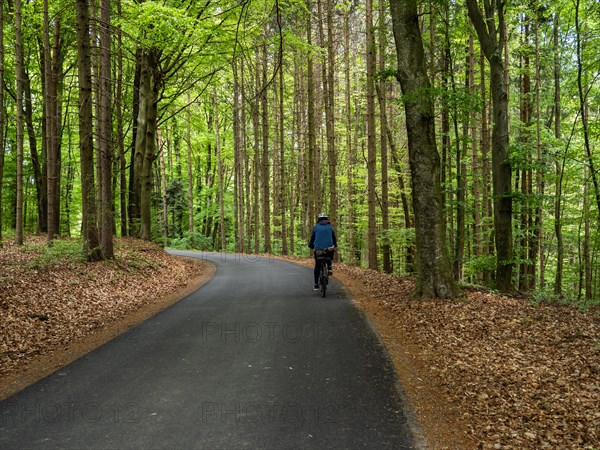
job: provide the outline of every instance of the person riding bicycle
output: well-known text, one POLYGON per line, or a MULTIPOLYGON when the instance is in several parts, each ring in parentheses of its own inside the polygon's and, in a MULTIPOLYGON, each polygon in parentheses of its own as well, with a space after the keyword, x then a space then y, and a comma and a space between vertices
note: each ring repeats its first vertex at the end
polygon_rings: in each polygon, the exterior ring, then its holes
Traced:
MULTIPOLYGON (((314 276, 314 290, 318 290, 320 266, 319 261, 317 258, 317 250, 323 250, 337 246, 337 241, 335 232, 329 221, 326 213, 320 213, 318 216, 317 223, 312 230, 309 242, 308 247, 315 250, 314 255, 315 259, 314 276)), ((327 253, 327 262, 330 276, 332 273, 333 250, 332 250, 327 253)))

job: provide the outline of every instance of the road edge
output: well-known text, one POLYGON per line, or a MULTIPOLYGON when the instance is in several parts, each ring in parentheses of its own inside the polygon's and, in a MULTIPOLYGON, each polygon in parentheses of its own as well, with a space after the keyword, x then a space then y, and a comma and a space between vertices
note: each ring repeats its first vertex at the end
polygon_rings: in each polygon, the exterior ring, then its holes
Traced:
MULTIPOLYGON (((366 306, 359 298, 364 295, 351 279, 343 273, 338 272, 334 272, 334 277, 343 285, 344 289, 347 293, 352 304, 363 318, 379 342, 384 352, 384 356, 394 369, 395 387, 397 394, 402 402, 403 407, 402 410, 416 450, 424 450, 430 448, 430 446, 412 406, 409 396, 407 395, 401 380, 399 365, 400 361, 390 352, 388 343, 377 327, 366 306)), ((273 258, 283 261, 309 268, 313 267, 312 258, 307 258, 306 260, 287 257, 275 256, 273 258)))
MULTIPOLYGON (((98 329, 72 343, 64 350, 55 350, 48 354, 42 356, 33 363, 31 367, 17 373, 9 375, 0 387, 0 401, 10 398, 26 388, 47 377, 71 363, 81 358, 87 354, 113 340, 128 331, 140 325, 150 318, 188 297, 211 280, 216 271, 216 265, 209 261, 202 260, 207 270, 198 276, 188 281, 186 286, 166 296, 141 307, 136 311, 98 329)), ((191 259, 198 262, 198 258, 178 255, 173 256, 191 259)))

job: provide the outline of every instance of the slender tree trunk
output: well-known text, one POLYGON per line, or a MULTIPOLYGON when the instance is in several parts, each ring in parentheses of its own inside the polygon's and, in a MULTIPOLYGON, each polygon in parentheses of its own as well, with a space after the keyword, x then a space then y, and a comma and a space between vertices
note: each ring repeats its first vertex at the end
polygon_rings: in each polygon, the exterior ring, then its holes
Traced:
MULTIPOLYGON (((561 298, 562 294, 564 256, 564 244, 562 232, 562 203, 562 180, 564 172, 564 162, 562 165, 560 158, 555 161, 556 173, 555 196, 554 214, 555 218, 555 232, 557 240, 557 262, 554 286, 554 293, 561 298)), ((561 138, 561 88, 560 84, 561 74, 560 57, 559 36, 558 32, 560 17, 556 12, 553 25, 554 65, 554 135, 558 142, 561 138)))
MULTIPOLYGON (((452 209, 446 207, 450 203, 446 197, 449 191, 451 195, 451 189, 447 188, 447 168, 451 159, 449 156, 451 150, 450 127, 450 115, 449 110, 450 106, 448 102, 444 102, 441 106, 441 173, 442 195, 442 211, 444 222, 444 227, 448 230, 448 226, 452 227, 453 220, 447 217, 448 210, 452 214, 452 209)), ((441 87, 444 92, 448 91, 448 87, 450 71, 450 52, 449 29, 450 20, 449 17, 449 9, 450 5, 447 1, 444 6, 444 10, 445 18, 444 17, 445 34, 444 45, 442 55, 443 63, 441 87)), ((453 235, 450 231, 450 247, 454 248, 452 244, 453 235)))
POLYGON ((99 177, 101 182, 100 191, 101 196, 100 203, 100 224, 101 246, 104 259, 114 259, 113 240, 114 221, 113 204, 112 179, 113 149, 112 144, 112 107, 111 102, 112 98, 111 87, 111 9, 110 0, 101 0, 100 4, 99 41, 100 64, 99 97, 98 140, 101 171, 99 177))
POLYGON ((220 248, 223 252, 227 250, 226 243, 225 217, 224 206, 224 188, 223 173, 224 173, 222 156, 221 151, 220 129, 218 105, 218 98, 215 90, 214 95, 215 137, 216 141, 216 153, 218 168, 218 182, 219 202, 220 220, 219 225, 221 241, 221 247, 220 248))
POLYGON ((284 86, 283 61, 281 61, 279 72, 279 142, 280 158, 279 156, 280 197, 279 201, 281 206, 281 221, 282 255, 288 255, 288 244, 286 215, 287 189, 286 177, 285 146, 285 133, 284 110, 284 86))
POLYGON ((194 208, 193 175, 192 143, 191 142, 191 107, 192 107, 190 94, 188 91, 187 100, 188 105, 186 113, 187 123, 186 122, 187 134, 187 178, 188 190, 187 188, 188 198, 188 240, 192 242, 194 231, 194 208))
POLYGON ((145 52, 139 47, 136 51, 134 83, 133 84, 132 127, 132 137, 130 163, 129 186, 128 216, 129 226, 129 235, 134 236, 139 236, 140 222, 140 193, 141 189, 140 180, 140 176, 143 139, 145 139, 145 127, 146 119, 140 117, 140 90, 143 86, 145 91, 148 83, 145 77, 148 77, 145 52), (141 132, 143 136, 139 136, 138 129, 138 123, 141 118, 143 122, 144 128, 141 132), (145 76, 142 84, 142 75, 145 76))
POLYGON ((244 253, 244 229, 243 225, 244 221, 243 206, 243 178, 241 156, 241 135, 240 110, 240 94, 238 74, 238 63, 235 57, 232 61, 233 81, 233 121, 234 167, 234 239, 237 253, 244 253))
MULTIPOLYGON (((380 142, 381 164, 381 201, 383 241, 382 245, 383 267, 384 272, 388 273, 392 273, 392 267, 391 248, 388 235, 390 226, 389 221, 389 201, 388 168, 387 123, 387 84, 385 79, 381 79, 376 86, 377 93, 379 101, 380 117, 380 142)), ((379 7, 379 69, 382 73, 385 69, 385 60, 387 41, 386 36, 387 28, 385 25, 385 6, 382 1, 379 7)))
MULTIPOLYGON (((536 215, 534 237, 534 258, 533 271, 535 274, 535 260, 539 257, 539 286, 542 291, 545 287, 545 257, 543 227, 543 201, 545 190, 542 167, 544 162, 543 147, 542 149, 541 134, 540 91, 541 78, 540 73, 539 24, 537 15, 534 23, 535 43, 535 65, 536 69, 535 76, 536 122, 536 141, 537 155, 536 186, 538 197, 536 211, 536 215)), ((533 283, 535 286, 535 279, 533 283)))
MULTIPOLYGON (((307 101, 308 140, 307 163, 308 167, 307 174, 307 200, 308 204, 307 213, 307 223, 310 228, 311 222, 315 220, 317 214, 315 210, 315 199, 316 195, 315 190, 315 164, 316 142, 315 93, 314 58, 312 52, 309 52, 307 59, 307 101)), ((312 38, 311 1, 309 0, 307 4, 307 8, 309 12, 307 15, 307 43, 309 47, 313 45, 312 38)))
POLYGON ((15 240, 17 245, 23 245, 24 240, 23 231, 23 133, 23 43, 21 23, 22 25, 21 0, 15 0, 15 42, 16 86, 16 160, 17 164, 16 171, 16 221, 15 240))
POLYGON ((261 163, 261 148, 260 144, 261 140, 260 114, 259 97, 261 80, 260 71, 260 54, 258 46, 255 51, 255 90, 256 94, 251 109, 254 138, 253 185, 253 195, 254 199, 253 212, 253 221, 254 249, 254 253, 260 253, 260 185, 261 163))
MULTIPOLYGON (((127 217, 127 191, 126 168, 125 145, 125 136, 123 120, 123 102, 122 98, 123 86, 123 32, 120 23, 117 27, 117 70, 116 91, 115 108, 117 123, 117 128, 116 133, 118 141, 117 143, 119 151, 119 166, 120 181, 119 185, 120 195, 120 222, 121 236, 128 236, 127 217)), ((122 4, 121 0, 117 0, 117 13, 120 20, 122 16, 122 4)))
MULTIPOLYGON (((531 277, 529 260, 531 249, 531 242, 530 238, 531 230, 529 226, 531 215, 531 203, 532 191, 529 189, 530 185, 529 180, 531 176, 531 165, 530 138, 528 130, 531 124, 532 109, 531 96, 530 62, 529 51, 529 19, 526 14, 523 19, 523 36, 524 40, 522 45, 525 50, 520 56, 521 63, 520 78, 520 121, 524 129, 520 134, 520 141, 526 153, 521 156, 527 163, 527 167, 522 168, 520 180, 521 186, 520 217, 520 228, 521 232, 520 241, 520 258, 518 282, 519 290, 524 291, 530 290, 531 277)), ((516 179, 519 180, 518 173, 516 179)))
POLYGON ((345 90, 346 126, 347 184, 347 222, 346 226, 348 235, 349 264, 353 265, 356 264, 356 253, 354 215, 354 183, 353 168, 355 165, 354 149, 352 137, 352 113, 351 90, 350 65, 350 9, 344 12, 344 19, 343 23, 344 31, 344 68, 345 90))
POLYGON ((90 21, 88 4, 87 0, 77 0, 76 4, 77 10, 78 64, 79 94, 79 128, 82 196, 82 222, 83 250, 89 260, 96 261, 102 258, 98 235, 94 175, 94 164, 92 102, 92 85, 90 48, 89 25, 90 21))
POLYGON ((327 153, 329 169, 329 193, 330 197, 329 208, 329 218, 333 225, 337 228, 338 220, 338 204, 337 181, 336 173, 337 167, 337 155, 335 137, 335 121, 334 117, 335 111, 335 56, 337 49, 333 28, 333 17, 334 11, 333 0, 326 0, 327 34, 327 67, 326 71, 327 75, 324 81, 326 81, 325 88, 326 89, 325 98, 326 131, 327 143, 327 153))
POLYGON ((584 198, 583 214, 584 228, 584 239, 583 244, 584 262, 583 266, 584 276, 584 282, 585 300, 589 302, 592 298, 592 270, 591 247, 590 213, 590 201, 589 184, 587 180, 589 175, 589 169, 586 167, 584 171, 584 190, 583 194, 584 198))
POLYGON ((375 110, 374 98, 375 84, 375 43, 373 25, 373 0, 367 0, 366 5, 366 63, 367 69, 366 73, 367 79, 366 97, 367 101, 367 154, 368 228, 368 235, 367 239, 368 253, 368 265, 369 269, 378 270, 376 207, 376 145, 375 110))
POLYGON ((168 246, 169 236, 168 203, 167 198, 167 182, 164 153, 165 145, 163 140, 161 131, 159 128, 157 131, 160 172, 160 181, 162 205, 163 245, 165 248, 168 246))
MULTIPOLYGON (((5 157, 5 137, 4 133, 5 122, 4 89, 0 89, 0 186, 3 186, 5 157)), ((4 2, 0 2, 0 86, 4 86, 5 81, 4 60, 4 2)), ((3 190, 0 188, 0 248, 3 246, 3 190)))
POLYGON ((242 162, 244 169, 244 188, 245 219, 246 231, 244 235, 246 242, 244 246, 244 251, 249 252, 251 243, 253 221, 252 220, 251 193, 252 184, 251 183, 251 174, 250 159, 247 147, 246 121, 246 107, 247 101, 245 83, 245 78, 244 65, 240 64, 240 81, 241 89, 240 122, 245 126, 242 126, 240 131, 242 158, 242 162))
POLYGON ((267 88, 268 76, 267 71, 268 67, 267 62, 267 48, 265 43, 262 47, 262 85, 263 87, 261 99, 262 119, 262 147, 261 170, 262 206, 262 212, 264 248, 264 253, 271 253, 271 229, 270 186, 269 141, 269 115, 267 93, 267 88))
MULTIPOLYGON (((466 195, 467 185, 466 181, 467 173, 466 159, 467 153, 467 146, 469 126, 469 114, 464 114, 462 129, 462 140, 459 136, 458 131, 458 111, 455 109, 454 119, 456 142, 456 161, 457 179, 456 226, 456 236, 454 266, 454 276, 457 281, 461 281, 463 277, 463 268, 466 228, 466 195)), ((469 58, 467 53, 465 68, 465 90, 469 90, 469 76, 470 72, 469 67, 469 58)), ((453 90, 456 90, 454 78, 452 75, 453 90)))
MULTIPOLYGON (((492 205, 490 191, 491 189, 489 159, 491 143, 489 128, 489 121, 490 111, 488 101, 488 96, 486 90, 486 78, 485 59, 483 51, 480 48, 480 89, 483 102, 481 114, 481 161, 482 183, 482 217, 486 219, 492 216, 492 205)), ((487 255, 492 253, 493 241, 494 234, 490 230, 487 220, 482 221, 482 233, 484 241, 482 252, 487 255)), ((491 282, 491 272, 487 271, 483 273, 483 281, 489 285, 491 282)))
MULTIPOLYGON (((477 123, 475 110, 470 113, 471 131, 471 149, 473 180, 473 236, 474 256, 478 257, 482 255, 482 203, 481 199, 482 195, 482 169, 481 158, 479 152, 481 145, 481 141, 477 139, 477 123)), ((477 95, 475 81, 475 66, 474 43, 472 35, 469 40, 469 65, 470 69, 469 73, 470 81, 469 90, 470 94, 473 98, 477 95)), ((478 280, 482 280, 478 273, 478 280)))
POLYGON ((430 297, 453 298, 461 294, 452 276, 446 245, 444 223, 442 213, 442 197, 440 181, 440 161, 436 145, 433 109, 433 100, 430 94, 430 85, 425 68, 424 49, 419 27, 416 0, 391 0, 392 21, 398 60, 398 78, 405 98, 404 102, 411 174, 417 250, 417 277, 415 295, 419 297, 430 297))
MULTIPOLYGON (((47 233, 47 166, 45 157, 40 158, 38 149, 36 133, 33 116, 33 97, 29 75, 22 65, 21 72, 23 83, 23 96, 22 100, 24 108, 23 125, 26 129, 29 143, 29 147, 34 175, 34 180, 36 189, 37 207, 38 233, 47 233)), ((42 122, 42 133, 46 136, 46 130, 45 119, 42 122)), ((42 147, 42 154, 46 153, 45 143, 42 147)))
MULTIPOLYGON (((411 206, 406 191, 407 191, 397 149, 389 126, 384 121, 384 125, 387 131, 388 141, 394 166, 398 180, 398 186, 400 190, 401 201, 405 228, 408 229, 413 227, 413 223, 410 212, 411 206)), ((408 239, 406 245, 405 269, 407 273, 414 273, 414 268, 415 252, 412 240, 408 239)), ((446 228, 444 224, 444 229, 446 228)))
POLYGON ((44 0, 43 15, 44 28, 43 47, 44 52, 45 108, 46 134, 47 176, 47 239, 50 244, 59 232, 59 222, 60 214, 58 201, 59 197, 58 186, 58 180, 59 172, 58 168, 59 158, 56 131, 57 131, 56 82, 57 82, 56 75, 52 69, 52 60, 50 44, 50 32, 48 6, 48 0, 44 0))
POLYGON ((486 9, 486 18, 483 17, 476 0, 467 0, 469 15, 477 33, 486 58, 489 62, 491 75, 490 86, 493 107, 494 125, 492 136, 492 173, 493 177, 495 238, 497 265, 496 270, 496 287, 503 292, 513 291, 512 276, 514 263, 513 258, 512 215, 512 197, 511 190, 512 170, 509 158, 508 99, 507 86, 505 82, 505 68, 502 51, 505 41, 504 0, 496 2, 496 10, 490 8, 486 9), (496 27, 496 15, 499 20, 496 27))

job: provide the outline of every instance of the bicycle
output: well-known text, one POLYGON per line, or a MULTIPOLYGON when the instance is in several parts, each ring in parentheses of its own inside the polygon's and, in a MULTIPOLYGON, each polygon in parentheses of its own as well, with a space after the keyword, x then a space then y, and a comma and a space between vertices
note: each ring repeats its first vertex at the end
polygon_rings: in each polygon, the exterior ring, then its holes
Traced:
POLYGON ((328 262, 330 258, 330 254, 334 251, 335 247, 333 246, 322 250, 315 250, 316 258, 320 265, 319 280, 319 286, 322 297, 326 297, 326 292, 328 283, 329 275, 329 271, 328 262))

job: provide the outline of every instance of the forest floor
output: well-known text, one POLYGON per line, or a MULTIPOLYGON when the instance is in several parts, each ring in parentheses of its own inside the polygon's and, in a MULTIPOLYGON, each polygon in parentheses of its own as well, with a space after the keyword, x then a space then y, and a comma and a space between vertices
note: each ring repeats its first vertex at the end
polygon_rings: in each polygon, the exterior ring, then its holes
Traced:
MULTIPOLYGON (((600 310, 583 313, 571 307, 545 304, 534 305, 527 300, 503 296, 480 290, 467 290, 465 298, 457 301, 410 299, 414 280, 338 264, 333 274, 350 289, 354 301, 371 320, 384 342, 397 370, 401 389, 420 428, 428 449, 600 449, 600 310)), ((90 264, 80 259, 79 245, 74 241, 60 241, 51 249, 46 249, 44 238, 31 238, 21 249, 6 241, 0 253, 0 399, 6 397, 74 360, 187 295, 211 277, 213 268, 206 263, 170 256, 154 245, 132 239, 117 239, 115 261, 90 264)), ((304 265, 312 265, 311 259, 286 258, 304 265)))

